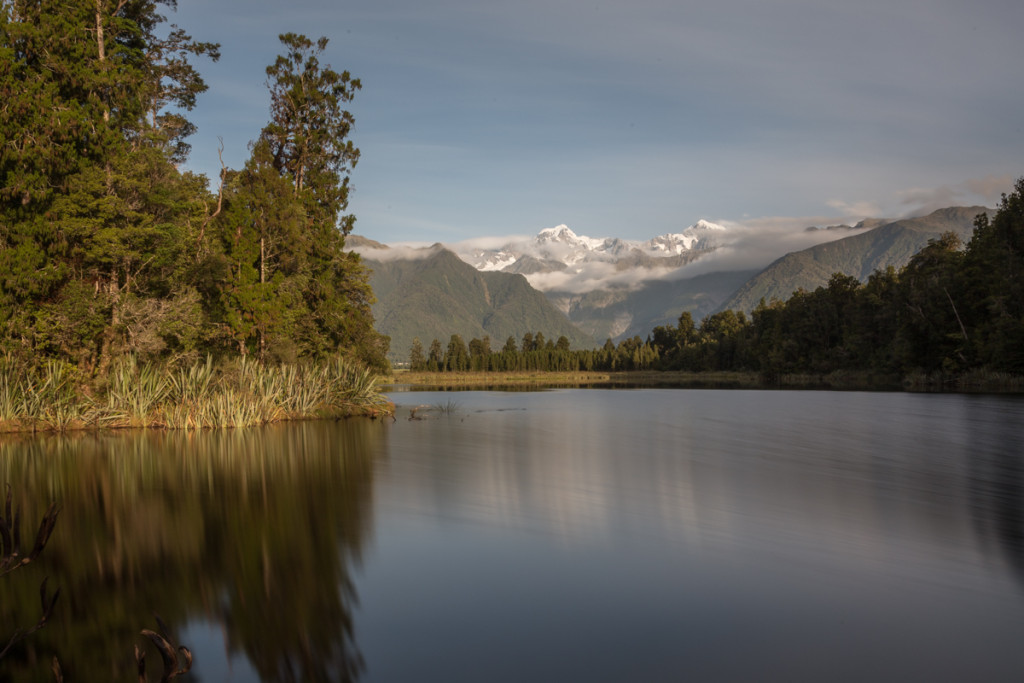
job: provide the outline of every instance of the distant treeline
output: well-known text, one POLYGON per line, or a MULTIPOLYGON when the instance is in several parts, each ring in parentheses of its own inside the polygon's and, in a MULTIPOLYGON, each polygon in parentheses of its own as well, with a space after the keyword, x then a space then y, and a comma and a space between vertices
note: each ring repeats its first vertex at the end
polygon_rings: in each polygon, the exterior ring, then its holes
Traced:
POLYGON ((501 350, 492 350, 490 338, 472 339, 467 346, 460 335, 452 335, 446 348, 435 338, 425 353, 419 339, 414 339, 410 353, 409 367, 414 371, 453 372, 465 371, 500 372, 527 371, 557 371, 566 372, 621 369, 650 369, 658 366, 659 357, 650 345, 636 338, 622 342, 617 348, 609 339, 603 348, 587 350, 572 350, 566 336, 561 336, 556 340, 546 339, 542 332, 525 334, 520 342, 510 335, 501 350))
POLYGON ((410 369, 433 371, 612 371, 635 370, 754 371, 770 380, 785 374, 828 374, 842 370, 906 376, 912 374, 955 376, 978 370, 1016 374, 1024 374, 1024 178, 1020 178, 1010 195, 1004 195, 995 216, 978 215, 971 239, 965 246, 955 233, 947 233, 924 248, 899 270, 892 267, 873 273, 865 284, 841 272, 813 291, 797 290, 787 301, 762 301, 750 314, 726 309, 695 322, 689 312, 682 313, 676 326, 657 326, 646 340, 635 337, 597 349, 572 350, 565 336, 553 341, 529 332, 519 341, 509 336, 501 350, 492 350, 489 338, 471 340, 467 345, 459 335, 452 335, 446 348, 435 338, 426 352, 416 339, 410 351, 410 369))

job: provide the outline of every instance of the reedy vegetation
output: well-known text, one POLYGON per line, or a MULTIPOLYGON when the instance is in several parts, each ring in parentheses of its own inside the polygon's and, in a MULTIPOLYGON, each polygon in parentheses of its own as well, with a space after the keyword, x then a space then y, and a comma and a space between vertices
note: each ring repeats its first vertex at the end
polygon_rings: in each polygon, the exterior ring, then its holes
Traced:
POLYGON ((62 431, 99 428, 153 428, 188 429, 244 427, 307 418, 390 414, 394 408, 379 392, 376 375, 356 362, 340 357, 326 361, 297 364, 270 365, 243 358, 225 365, 215 366, 211 358, 183 367, 140 363, 131 355, 114 364, 101 387, 84 383, 79 372, 68 363, 52 360, 36 368, 20 365, 9 357, 0 361, 0 431, 62 431))

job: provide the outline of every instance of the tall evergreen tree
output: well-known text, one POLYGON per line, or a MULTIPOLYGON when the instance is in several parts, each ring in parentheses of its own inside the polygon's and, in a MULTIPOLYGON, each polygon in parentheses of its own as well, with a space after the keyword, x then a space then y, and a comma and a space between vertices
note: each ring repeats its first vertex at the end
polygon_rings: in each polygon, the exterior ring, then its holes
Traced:
POLYGON ((957 234, 950 232, 935 240, 930 240, 927 246, 912 257, 900 273, 899 284, 902 303, 905 311, 899 330, 904 368, 930 372, 942 370, 952 372, 964 369, 969 365, 967 345, 969 338, 960 313, 966 303, 958 282, 958 274, 964 259, 961 240, 957 234))
POLYGON ((444 357, 442 347, 440 341, 435 338, 432 341, 429 347, 427 361, 427 370, 435 372, 442 369, 444 357))
POLYGON ((1024 177, 1017 180, 1011 193, 1003 196, 995 215, 990 220, 985 213, 978 216, 974 235, 968 245, 964 263, 963 286, 973 305, 960 313, 971 321, 972 334, 971 345, 975 349, 979 362, 995 370, 1024 373, 1024 177))
POLYGON ((358 151, 347 137, 354 119, 343 107, 360 87, 359 81, 320 64, 319 57, 329 43, 325 37, 314 43, 302 35, 286 34, 279 36, 287 51, 267 69, 271 119, 254 144, 246 168, 230 177, 224 199, 226 209, 217 219, 226 280, 220 292, 226 326, 240 353, 254 352, 261 358, 287 359, 298 356, 321 356, 343 350, 371 366, 386 367, 387 338, 374 331, 370 306, 373 302, 366 269, 356 254, 344 250, 344 236, 352 227, 354 216, 338 217, 348 206, 349 172, 358 160, 358 151))
POLYGON ((410 351, 410 359, 409 357, 410 370, 415 371, 423 371, 426 367, 426 358, 424 354, 423 346, 418 337, 413 339, 410 351))
POLYGON ((464 371, 468 369, 469 365, 469 354, 465 343, 461 336, 457 334, 453 334, 450 339, 444 359, 444 366, 447 371, 464 371))
POLYGON ((105 365, 118 349, 139 350, 130 321, 168 317, 162 299, 173 295, 195 301, 175 278, 181 274, 175 256, 186 236, 192 211, 207 190, 173 168, 171 147, 178 148, 191 128, 178 109, 188 109, 206 85, 187 61, 200 53, 217 58, 215 44, 194 42, 184 33, 169 41, 156 36, 165 17, 157 13, 158 3, 174 8, 175 1, 98 0, 94 3, 10 0, 0 5, 0 136, 11 143, 0 145, 0 269, 6 274, 0 282, 0 336, 8 350, 64 354, 86 366, 105 365), (53 334, 69 321, 81 322, 80 333, 53 334), (173 132, 160 124, 172 116, 178 121, 173 132), (87 321, 79 313, 84 309, 90 311, 87 321))

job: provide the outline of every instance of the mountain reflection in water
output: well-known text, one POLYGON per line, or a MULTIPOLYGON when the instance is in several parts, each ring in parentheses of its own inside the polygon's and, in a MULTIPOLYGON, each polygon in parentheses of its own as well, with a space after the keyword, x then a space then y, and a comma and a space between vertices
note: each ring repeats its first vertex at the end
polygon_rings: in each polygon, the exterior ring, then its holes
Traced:
POLYGON ((1024 669, 1018 646, 1024 633, 1024 575, 1020 573, 1024 402, 1018 397, 810 392, 706 391, 566 391, 533 394, 459 393, 394 394, 400 410, 375 487, 375 545, 363 568, 357 622, 369 681, 406 681, 420 672, 440 672, 433 680, 688 680, 711 681, 1017 680, 1024 669), (428 420, 404 421, 411 406, 445 404, 454 399, 461 407, 428 420))
POLYGON ((530 393, 396 393, 397 420, 296 423, 261 429, 185 434, 142 432, 6 440, 0 444, 0 472, 24 506, 24 520, 37 520, 51 499, 64 506, 55 534, 39 562, 0 580, 0 622, 7 630, 34 622, 42 576, 63 590, 53 620, 0 665, 0 680, 53 681, 47 662, 57 653, 68 680, 132 680, 132 648, 156 611, 197 655, 193 673, 181 680, 286 681, 756 680, 761 681, 1017 680, 1024 668, 1018 648, 1024 633, 1024 401, 1017 397, 809 392, 573 389, 530 393))

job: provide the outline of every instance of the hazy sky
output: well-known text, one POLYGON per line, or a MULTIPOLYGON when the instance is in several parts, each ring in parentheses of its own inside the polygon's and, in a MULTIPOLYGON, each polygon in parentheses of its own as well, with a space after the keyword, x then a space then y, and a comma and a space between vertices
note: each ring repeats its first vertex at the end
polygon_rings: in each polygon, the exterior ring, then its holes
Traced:
POLYGON ((1024 171, 1024 4, 1021 0, 605 0, 182 0, 170 18, 198 38, 222 43, 222 60, 197 63, 210 87, 191 116, 199 127, 189 168, 216 176, 218 135, 224 140, 226 164, 240 168, 269 113, 265 69, 281 51, 277 35, 289 31, 331 39, 324 61, 363 80, 363 88, 349 107, 357 119, 353 140, 362 151, 350 203, 358 233, 385 243, 414 240, 452 242, 483 235, 528 234, 563 223, 580 234, 641 239, 682 230, 697 220, 808 224, 875 216, 898 217, 952 204, 993 204, 1024 171))

